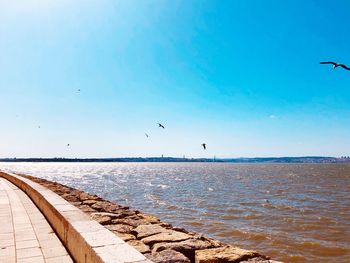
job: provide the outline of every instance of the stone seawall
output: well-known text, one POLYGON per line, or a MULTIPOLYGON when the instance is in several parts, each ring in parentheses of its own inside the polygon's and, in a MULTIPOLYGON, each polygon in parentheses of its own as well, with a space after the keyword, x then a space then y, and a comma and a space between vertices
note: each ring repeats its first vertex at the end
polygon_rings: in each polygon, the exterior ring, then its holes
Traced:
POLYGON ((20 175, 48 188, 78 208, 132 246, 152 261, 158 263, 188 263, 192 262, 201 263, 219 263, 234 262, 251 263, 255 262, 266 263, 277 263, 268 257, 251 250, 246 250, 206 237, 201 234, 190 232, 181 228, 174 227, 170 224, 163 222, 155 216, 141 212, 137 210, 132 210, 128 207, 122 206, 112 202, 107 201, 97 196, 54 182, 27 175, 20 175))

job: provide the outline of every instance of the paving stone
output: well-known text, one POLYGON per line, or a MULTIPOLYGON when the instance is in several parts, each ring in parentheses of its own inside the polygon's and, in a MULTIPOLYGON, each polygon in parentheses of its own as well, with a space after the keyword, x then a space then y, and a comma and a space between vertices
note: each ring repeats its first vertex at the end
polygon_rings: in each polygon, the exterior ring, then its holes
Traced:
POLYGON ((16 242, 16 247, 17 249, 30 248, 35 247, 39 247, 39 244, 36 238, 35 240, 31 240, 21 241, 16 242))
POLYGON ((34 248, 30 248, 16 249, 16 254, 18 259, 23 258, 28 258, 33 257, 42 256, 42 253, 39 247, 32 247, 34 248))
MULTIPOLYGON (((15 252, 15 246, 4 246, 0 248, 0 258, 6 259, 7 258, 15 258, 16 253, 15 252)), ((5 261, 0 261, 1 262, 7 262, 5 261)))
POLYGON ((59 256, 61 257, 48 258, 45 263, 73 263, 73 260, 68 256, 59 256))
POLYGON ((42 248, 42 252, 45 258, 45 259, 55 257, 64 256, 68 255, 68 254, 65 248, 61 245, 62 246, 52 247, 48 247, 42 248))
POLYGON ((17 259, 17 262, 15 263, 45 263, 45 261, 43 257, 44 256, 35 256, 37 257, 23 258, 17 259))

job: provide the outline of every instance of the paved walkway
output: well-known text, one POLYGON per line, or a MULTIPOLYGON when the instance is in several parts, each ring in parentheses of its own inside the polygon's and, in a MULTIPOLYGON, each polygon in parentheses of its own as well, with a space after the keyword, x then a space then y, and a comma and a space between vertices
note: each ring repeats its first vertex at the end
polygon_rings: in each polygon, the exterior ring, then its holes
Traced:
POLYGON ((21 263, 72 263, 73 261, 45 218, 31 200, 24 192, 4 178, 0 178, 0 262, 12 263, 16 262, 21 263))

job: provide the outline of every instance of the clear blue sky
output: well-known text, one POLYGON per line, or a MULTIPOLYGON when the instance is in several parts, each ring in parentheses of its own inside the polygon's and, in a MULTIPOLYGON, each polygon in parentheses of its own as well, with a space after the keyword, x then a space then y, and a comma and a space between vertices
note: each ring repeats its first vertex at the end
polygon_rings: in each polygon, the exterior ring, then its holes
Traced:
POLYGON ((350 71, 319 64, 322 60, 334 60, 350 65, 349 1, 292 0, 288 1, 247 0, 241 1, 100 1, 50 1, 44 0, 10 1, 0 0, 0 157, 107 157, 130 156, 185 156, 192 157, 287 156, 320 155, 334 156, 349 155, 350 143, 350 71), (165 130, 157 128, 157 121, 167 126, 165 130), (207 142, 208 150, 204 152, 200 145, 207 142), (149 139, 145 138, 144 131, 151 135, 149 139))

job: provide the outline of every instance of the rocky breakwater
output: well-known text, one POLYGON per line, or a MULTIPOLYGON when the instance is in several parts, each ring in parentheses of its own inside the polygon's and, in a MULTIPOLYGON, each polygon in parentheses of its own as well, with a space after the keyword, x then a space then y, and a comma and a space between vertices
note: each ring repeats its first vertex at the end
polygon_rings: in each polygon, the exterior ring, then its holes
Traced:
POLYGON ((278 262, 269 259, 269 258, 254 251, 242 249, 204 236, 201 234, 187 231, 181 228, 173 227, 169 224, 161 221, 157 217, 107 201, 99 197, 61 184, 30 176, 21 175, 50 189, 80 209, 102 225, 139 251, 152 261, 158 263, 188 263, 192 262, 201 263, 219 263, 234 262, 251 263, 255 262, 264 263, 278 262))

